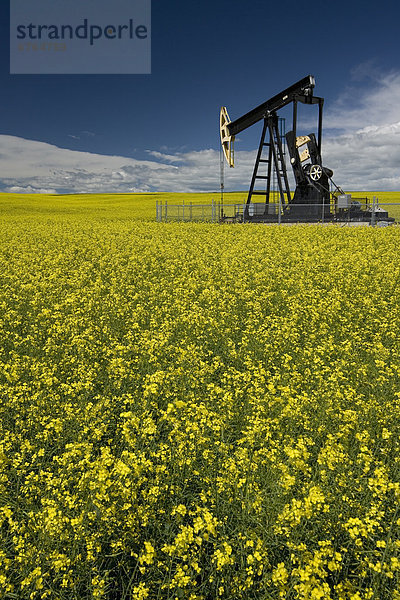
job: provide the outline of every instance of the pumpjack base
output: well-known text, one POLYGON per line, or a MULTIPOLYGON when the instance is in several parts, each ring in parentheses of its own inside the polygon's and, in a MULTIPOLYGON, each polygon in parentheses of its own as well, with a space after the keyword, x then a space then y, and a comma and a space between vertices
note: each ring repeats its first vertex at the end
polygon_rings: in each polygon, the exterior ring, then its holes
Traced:
POLYGON ((280 216, 276 213, 268 214, 269 213, 258 214, 238 213, 233 216, 221 218, 220 222, 227 223, 242 222, 249 223, 264 223, 268 224, 279 223, 364 223, 368 224, 375 223, 384 223, 391 224, 395 223, 395 219, 389 216, 387 211, 381 209, 373 214, 372 210, 364 209, 366 210, 352 208, 348 210, 340 210, 335 213, 331 212, 327 206, 322 215, 321 206, 311 205, 300 205, 292 204, 286 206, 280 216))

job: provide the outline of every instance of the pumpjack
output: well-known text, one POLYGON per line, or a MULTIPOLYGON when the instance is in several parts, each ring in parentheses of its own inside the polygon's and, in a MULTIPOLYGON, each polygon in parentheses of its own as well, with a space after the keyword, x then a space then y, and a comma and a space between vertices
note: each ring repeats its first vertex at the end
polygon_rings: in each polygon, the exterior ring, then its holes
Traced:
POLYGON ((235 136, 263 119, 263 127, 246 203, 242 216, 243 221, 267 222, 276 220, 277 203, 275 201, 278 193, 280 220, 307 222, 320 221, 372 221, 370 220, 393 222, 387 212, 378 207, 362 203, 354 199, 333 182, 333 171, 322 163, 321 152, 322 132, 323 98, 314 96, 315 79, 310 74, 234 121, 230 120, 226 107, 222 107, 220 113, 220 132, 223 153, 229 166, 234 168, 234 144, 235 136), (318 132, 297 136, 297 111, 299 102, 306 105, 318 105, 318 132), (280 119, 277 112, 289 104, 293 104, 292 128, 287 134, 283 133, 280 119), (290 189, 285 157, 285 141, 287 147, 296 186, 293 195, 290 189), (264 202, 254 202, 253 197, 258 195, 264 198, 264 202), (262 180, 264 184, 263 189, 257 189, 256 185, 262 180))

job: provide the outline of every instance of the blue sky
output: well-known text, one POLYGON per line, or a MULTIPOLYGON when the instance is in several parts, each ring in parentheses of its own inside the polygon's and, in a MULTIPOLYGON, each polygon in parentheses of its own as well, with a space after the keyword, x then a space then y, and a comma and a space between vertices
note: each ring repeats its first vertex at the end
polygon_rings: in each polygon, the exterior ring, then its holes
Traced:
MULTIPOLYGON (((218 122, 220 105, 227 105, 232 120, 306 75, 313 74, 316 79, 315 94, 325 97, 324 163, 335 171, 334 181, 350 189, 400 189, 400 80, 399 5, 393 1, 374 3, 337 1, 321 3, 218 0, 165 1, 152 0, 152 73, 148 75, 9 75, 9 14, 8 1, 1 4, 1 63, 0 190, 31 191, 39 190, 80 192, 171 191, 213 191, 219 188, 219 145, 218 122)), ((237 168, 226 171, 226 189, 247 189, 260 131, 259 123, 240 135, 235 147, 237 168)), ((306 134, 313 125, 312 108, 306 106, 301 112, 306 134)))

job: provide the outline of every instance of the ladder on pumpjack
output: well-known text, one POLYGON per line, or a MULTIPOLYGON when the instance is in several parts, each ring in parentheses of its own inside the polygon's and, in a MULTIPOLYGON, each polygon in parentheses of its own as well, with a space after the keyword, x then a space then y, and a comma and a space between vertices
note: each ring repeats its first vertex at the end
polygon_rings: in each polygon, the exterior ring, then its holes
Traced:
POLYGON ((272 214, 275 214, 275 205, 270 206, 271 195, 274 202, 276 199, 276 192, 278 192, 281 205, 283 208, 291 201, 291 197, 286 166, 284 149, 282 141, 282 136, 279 130, 279 124, 282 128, 283 119, 279 119, 275 111, 264 118, 264 123, 249 190, 247 200, 244 218, 250 218, 249 210, 251 206, 253 196, 259 196, 264 197, 262 216, 266 219, 272 208, 272 214), (256 189, 256 184, 260 181, 266 182, 263 189, 256 189), (260 176, 260 170, 266 174, 260 176), (268 132, 268 141, 265 141, 268 132), (275 184, 278 189, 274 190, 275 184))

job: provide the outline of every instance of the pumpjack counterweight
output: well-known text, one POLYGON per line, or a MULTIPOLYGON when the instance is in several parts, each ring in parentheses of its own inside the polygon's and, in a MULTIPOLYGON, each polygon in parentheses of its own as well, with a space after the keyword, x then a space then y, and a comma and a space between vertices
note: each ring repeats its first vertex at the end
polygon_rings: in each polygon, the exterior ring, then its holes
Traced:
MULTIPOLYGON (((252 176, 245 209, 243 213, 243 220, 261 222, 274 220, 275 214, 270 210, 272 185, 275 181, 274 201, 278 193, 279 203, 280 219, 293 221, 344 220, 365 221, 371 219, 371 212, 362 209, 359 202, 352 202, 350 194, 344 194, 343 190, 332 181, 333 171, 323 165, 321 155, 323 98, 314 96, 315 79, 311 74, 294 84, 237 119, 230 121, 226 107, 221 107, 220 120, 220 130, 223 153, 230 167, 234 167, 234 144, 235 136, 263 119, 263 128, 252 176), (307 135, 297 136, 297 107, 298 103, 318 106, 318 127, 317 134, 311 133, 307 135), (280 130, 277 111, 292 103, 293 107, 292 129, 285 135, 280 130), (284 151, 285 142, 288 150, 296 186, 294 194, 290 190, 284 151), (257 210, 254 209, 253 196, 264 196, 264 202, 257 205, 257 210), (262 191, 255 186, 261 181, 265 184, 262 191)), ((377 220, 395 221, 388 216, 386 211, 381 210, 373 216, 377 220)))

